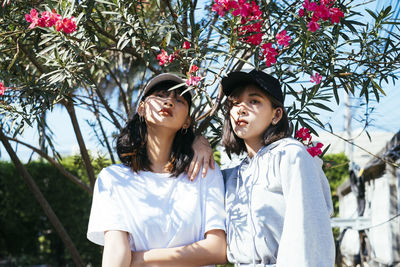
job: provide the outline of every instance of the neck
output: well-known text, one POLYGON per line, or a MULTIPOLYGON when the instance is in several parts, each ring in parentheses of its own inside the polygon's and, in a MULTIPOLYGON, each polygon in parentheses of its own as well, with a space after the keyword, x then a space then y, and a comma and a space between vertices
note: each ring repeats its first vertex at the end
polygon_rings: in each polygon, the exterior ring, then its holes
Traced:
POLYGON ((256 140, 245 140, 245 144, 247 152, 248 152, 248 156, 251 158, 256 155, 258 151, 262 148, 262 144, 261 140, 257 138, 256 140))
POLYGON ((160 131, 160 129, 155 129, 148 126, 147 139, 147 147, 146 145, 147 154, 151 163, 151 170, 156 173, 162 173, 169 172, 168 167, 169 160, 173 141, 176 133, 168 131, 160 131))

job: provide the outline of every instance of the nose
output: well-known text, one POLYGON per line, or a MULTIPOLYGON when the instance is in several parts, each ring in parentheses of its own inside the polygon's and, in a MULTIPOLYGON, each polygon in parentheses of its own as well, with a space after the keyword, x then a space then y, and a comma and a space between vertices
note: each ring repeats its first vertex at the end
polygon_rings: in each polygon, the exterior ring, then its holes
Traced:
POLYGON ((174 107, 174 102, 171 97, 169 97, 165 99, 163 105, 166 107, 170 108, 174 107))
POLYGON ((246 113, 246 109, 242 106, 241 105, 237 111, 237 114, 240 115, 245 115, 246 113))

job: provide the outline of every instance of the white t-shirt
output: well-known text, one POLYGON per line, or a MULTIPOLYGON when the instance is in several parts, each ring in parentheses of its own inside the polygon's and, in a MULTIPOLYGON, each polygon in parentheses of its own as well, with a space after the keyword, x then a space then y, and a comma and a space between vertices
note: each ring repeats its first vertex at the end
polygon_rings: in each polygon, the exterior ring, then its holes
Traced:
POLYGON ((172 177, 167 173, 154 173, 146 171, 135 173, 129 167, 120 164, 109 166, 101 171, 95 185, 87 235, 88 240, 100 245, 104 245, 104 231, 111 230, 125 231, 129 233, 130 246, 132 251, 140 251, 158 248, 176 247, 189 244, 204 239, 204 234, 213 229, 225 229, 224 192, 224 185, 221 173, 217 166, 214 170, 209 169, 206 178, 197 177, 192 183, 188 178, 186 174, 182 174, 178 177, 172 177))

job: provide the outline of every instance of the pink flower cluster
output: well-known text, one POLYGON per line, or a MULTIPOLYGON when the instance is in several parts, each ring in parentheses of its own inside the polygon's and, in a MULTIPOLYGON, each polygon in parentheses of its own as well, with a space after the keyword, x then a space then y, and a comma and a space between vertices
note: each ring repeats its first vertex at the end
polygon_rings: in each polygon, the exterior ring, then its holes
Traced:
MULTIPOLYGON (((157 55, 157 60, 159 61, 159 65, 161 66, 166 65, 173 62, 175 59, 176 58, 180 56, 179 53, 181 52, 178 50, 174 51, 174 53, 169 55, 168 54, 164 49, 161 49, 161 53, 157 55)), ((186 50, 190 48, 191 47, 190 42, 186 41, 185 41, 182 46, 182 48, 186 50)))
POLYGON ((189 86, 196 86, 201 79, 201 77, 200 76, 192 75, 197 73, 198 68, 197 66, 193 64, 190 69, 188 73, 189 78, 187 79, 186 84, 189 86))
POLYGON ((250 44, 255 45, 259 45, 262 41, 263 33, 261 33, 261 29, 264 21, 261 16, 262 14, 259 7, 254 0, 250 2, 252 3, 248 3, 247 0, 216 0, 212 7, 212 11, 216 11, 220 16, 224 16, 228 12, 232 11, 232 16, 241 16, 241 25, 238 29, 238 35, 243 37, 239 39, 242 40, 250 44))
MULTIPOLYGON (((261 44, 264 33, 262 33, 262 26, 264 21, 261 17, 262 13, 259 6, 255 1, 247 2, 247 0, 216 0, 212 7, 212 10, 217 12, 220 16, 224 16, 227 12, 231 12, 233 16, 241 16, 241 25, 238 29, 238 35, 241 36, 240 40, 255 46, 261 45, 261 54, 261 59, 266 59, 266 64, 269 68, 274 63, 276 63, 276 56, 278 55, 277 48, 273 48, 273 43, 267 43, 261 44)), ((284 30, 276 35, 276 41, 278 45, 284 47, 288 46, 291 39, 291 37, 287 35, 287 31, 284 30)))
POLYGON ((322 151, 321 149, 323 146, 323 144, 319 142, 314 146, 313 145, 312 140, 311 142, 312 137, 308 128, 303 127, 298 130, 297 130, 295 134, 295 138, 305 145, 307 148, 307 150, 312 157, 318 156, 322 155, 322 151))
POLYGON ((299 16, 302 17, 306 16, 310 20, 307 26, 309 31, 314 32, 320 28, 319 20, 327 21, 331 19, 331 23, 339 23, 340 18, 344 17, 344 13, 340 9, 331 7, 336 0, 320 0, 320 4, 313 2, 308 1, 310 0, 306 0, 303 4, 303 8, 299 10, 299 16))
POLYGON ((62 31, 67 34, 77 31, 77 26, 75 22, 75 17, 67 18, 62 18, 53 8, 52 12, 44 11, 41 13, 41 17, 39 17, 39 13, 35 9, 31 9, 30 14, 25 14, 25 18, 27 22, 31 23, 28 28, 32 29, 36 27, 51 27, 55 26, 57 31, 62 31))
POLYGON ((6 88, 2 82, 0 82, 0 96, 3 96, 7 88, 6 88))
MULTIPOLYGON (((276 63, 276 57, 278 54, 277 49, 273 48, 273 43, 269 42, 271 43, 266 43, 261 46, 262 49, 261 52, 262 53, 261 58, 266 60, 266 64, 269 68, 273 63, 276 63)), ((289 42, 291 39, 291 37, 287 35, 287 31, 283 29, 280 33, 276 34, 276 40, 278 45, 282 45, 284 47, 289 46, 289 42)))
POLYGON ((316 73, 313 75, 311 75, 311 80, 310 80, 311 82, 316 84, 317 85, 321 83, 322 79, 322 75, 318 74, 320 73, 316 73))

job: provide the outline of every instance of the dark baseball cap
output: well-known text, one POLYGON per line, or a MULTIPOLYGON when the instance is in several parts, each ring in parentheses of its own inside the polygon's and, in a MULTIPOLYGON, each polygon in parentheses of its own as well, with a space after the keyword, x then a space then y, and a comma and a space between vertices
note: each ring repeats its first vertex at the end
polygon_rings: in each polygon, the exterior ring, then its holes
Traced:
POLYGON ((263 90, 278 101, 283 105, 284 101, 284 98, 282 93, 281 86, 278 80, 272 76, 260 70, 253 69, 249 72, 235 71, 237 72, 230 72, 226 77, 222 78, 221 82, 223 91, 226 96, 232 95, 232 92, 240 86, 244 86, 248 84, 255 84, 259 86, 263 90))

